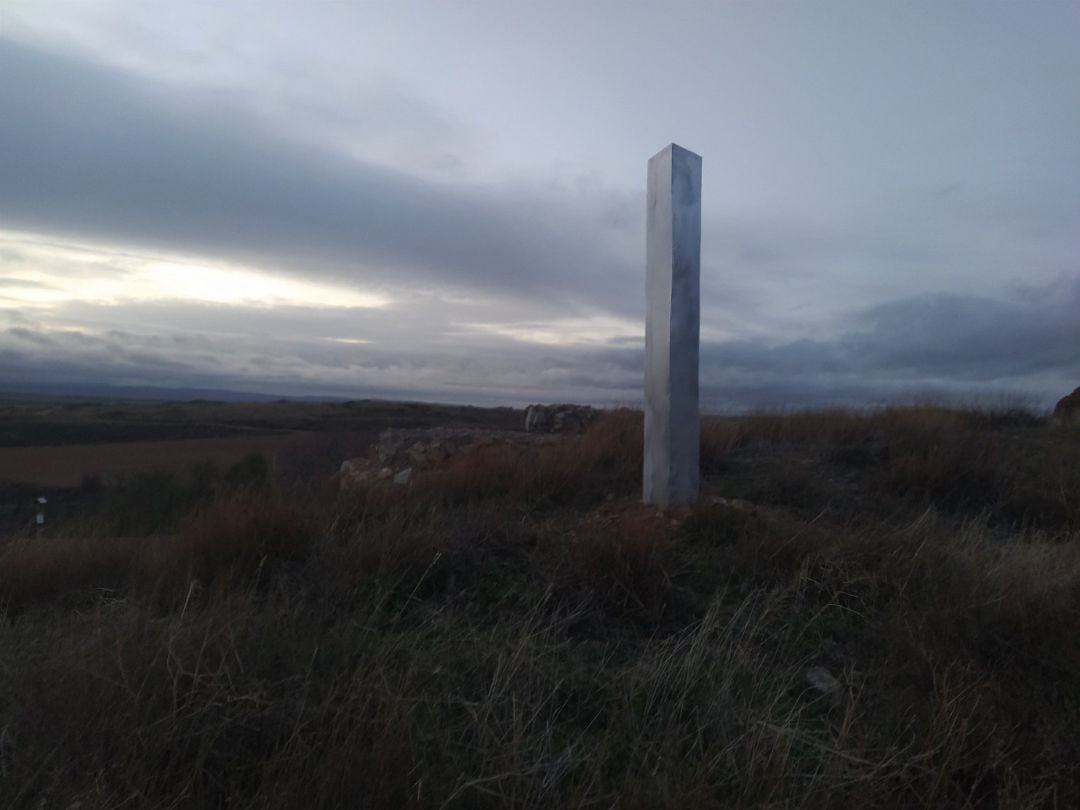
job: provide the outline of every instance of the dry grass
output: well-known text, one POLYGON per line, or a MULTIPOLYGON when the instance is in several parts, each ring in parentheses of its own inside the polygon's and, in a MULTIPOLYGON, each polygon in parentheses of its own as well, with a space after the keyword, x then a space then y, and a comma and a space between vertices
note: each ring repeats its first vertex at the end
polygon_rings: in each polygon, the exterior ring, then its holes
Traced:
POLYGON ((702 430, 707 495, 685 515, 663 515, 639 505, 640 416, 612 413, 585 436, 533 452, 486 449, 402 488, 380 487, 349 497, 298 498, 271 491, 232 492, 196 509, 171 537, 55 537, 0 546, 0 793, 8 806, 317 808, 686 807, 1070 807, 1079 805, 1080 664, 1074 621, 1080 613, 1080 530, 1076 518, 1078 436, 1017 416, 924 410, 755 415, 743 420, 707 420, 702 430))
POLYGON ((313 536, 313 516, 290 499, 265 491, 240 491, 193 513, 178 535, 158 537, 52 537, 41 539, 20 538, 0 547, 0 608, 15 615, 33 605, 68 604, 135 591, 143 594, 196 581, 201 586, 223 578, 231 585, 250 581, 284 563, 301 563, 308 553, 313 536))
POLYGON ((527 506, 546 505, 585 504, 610 494, 623 494, 641 489, 642 421, 640 413, 623 409, 604 413, 584 435, 568 437, 558 444, 533 448, 500 445, 477 448, 452 460, 448 468, 425 475, 416 488, 426 496, 458 503, 508 497, 527 506))
POLYGON ((97 591, 110 593, 119 591, 127 585, 136 548, 136 541, 120 538, 65 538, 61 541, 35 541, 22 539, 9 543, 0 550, 0 604, 7 612, 16 613, 32 605, 48 604, 91 596, 97 591))
POLYGON ((566 575, 570 583, 582 589, 600 606, 619 613, 641 612, 650 617, 659 618, 674 599, 672 585, 665 563, 671 552, 671 532, 663 517, 644 506, 635 506, 607 514, 600 513, 584 523, 571 539, 566 555, 566 575))

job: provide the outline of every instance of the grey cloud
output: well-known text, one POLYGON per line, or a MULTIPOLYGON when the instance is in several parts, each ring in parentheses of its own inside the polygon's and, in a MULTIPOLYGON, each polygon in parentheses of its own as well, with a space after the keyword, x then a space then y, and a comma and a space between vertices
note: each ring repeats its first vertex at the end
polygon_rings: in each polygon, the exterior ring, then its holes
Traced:
MULTIPOLYGON (((194 346, 229 338, 261 339, 280 338, 333 345, 333 339, 368 340, 385 351, 428 352, 451 345, 460 353, 480 352, 489 338, 481 332, 467 331, 458 326, 459 321, 480 320, 487 310, 465 304, 449 306, 437 296, 418 294, 402 304, 383 309, 344 307, 321 308, 302 306, 250 307, 177 301, 152 301, 111 304, 74 301, 50 312, 49 323, 105 331, 123 323, 128 330, 162 335, 159 339, 194 346)), ((509 304, 500 309, 500 316, 515 319, 523 313, 519 305, 509 304)))
MULTIPOLYGON (((1080 273, 1043 286, 1027 288, 1023 297, 996 298, 974 295, 926 295, 901 299, 867 309, 853 319, 852 329, 832 339, 803 339, 778 343, 755 339, 703 343, 701 350, 702 398, 714 408, 729 409, 762 404, 855 404, 924 395, 958 397, 994 397, 1004 393, 1019 396, 1038 406, 1046 406, 1080 381, 1080 280, 1080 273)), ((640 369, 640 351, 621 348, 612 360, 628 368, 640 369)))
POLYGON ((36 344, 40 346, 57 346, 56 341, 44 334, 37 332, 25 327, 15 327, 7 330, 7 333, 10 337, 36 344))
MULTIPOLYGON (((490 335, 474 335, 468 344, 439 342, 437 322, 411 342, 389 340, 368 345, 337 344, 321 338, 316 322, 333 331, 362 312, 326 310, 319 319, 303 308, 258 311, 190 304, 177 314, 180 324, 200 323, 207 328, 166 336, 127 325, 103 335, 44 332, 23 326, 0 335, 0 351, 6 353, 0 383, 11 388, 15 377, 32 373, 40 380, 82 379, 190 387, 207 386, 278 393, 352 396, 393 395, 411 398, 511 402, 574 400, 612 405, 640 403, 642 360, 641 341, 620 341, 604 348, 539 347, 490 335), (225 336, 211 327, 234 317, 241 319, 237 333, 225 336)), ((758 339, 703 342, 701 354, 701 396, 707 409, 729 411, 764 405, 855 405, 921 397, 998 400, 1005 397, 1043 408, 1080 382, 1080 318, 1080 274, 1011 298, 942 295, 906 298, 868 309, 853 319, 852 329, 832 339, 804 339, 779 343, 758 339)), ((168 310, 163 304, 134 304, 111 308, 114 322, 152 322, 168 310)), ((92 321, 93 309, 84 305, 77 314, 92 321)), ((109 307, 100 307, 97 318, 105 320, 109 307)))
POLYGON ((897 371, 916 371, 978 381, 1051 370, 1076 370, 1080 365, 1080 274, 1028 292, 1027 298, 997 299, 982 296, 926 295, 873 307, 860 318, 868 329, 849 340, 858 349, 865 367, 897 371))
POLYGON ((588 387, 579 387, 582 370, 550 369, 520 348, 508 346, 467 357, 444 352, 410 353, 367 347, 344 347, 305 341, 230 340, 227 352, 219 340, 215 362, 205 362, 206 353, 154 346, 140 335, 129 335, 122 348, 107 341, 87 341, 76 335, 48 335, 56 341, 52 345, 22 336, 15 342, 0 335, 0 387, 18 389, 30 381, 37 385, 104 384, 195 388, 202 387, 296 395, 376 396, 391 395, 405 398, 518 403, 545 400, 554 394, 583 396, 594 401, 607 396, 603 387, 606 373, 591 377, 588 387))
POLYGON ((750 341, 705 345, 702 354, 703 378, 708 372, 768 376, 798 383, 792 402, 812 397, 815 389, 836 387, 840 398, 866 399, 915 390, 970 391, 1021 390, 1044 405, 1080 378, 1080 274, 1031 292, 1027 300, 997 299, 984 296, 926 295, 903 299, 870 308, 854 319, 856 328, 832 340, 800 340, 773 347, 750 341))
POLYGON ((0 39, 0 110, 0 151, 15 158, 0 162, 0 215, 8 225, 233 258, 306 274, 371 284, 402 282, 445 285, 572 306, 588 300, 615 311, 637 311, 640 292, 626 293, 631 267, 614 253, 601 249, 585 218, 519 197, 502 187, 452 187, 357 161, 338 153, 267 133, 252 119, 197 98, 166 101, 155 96, 155 87, 100 67, 0 39))

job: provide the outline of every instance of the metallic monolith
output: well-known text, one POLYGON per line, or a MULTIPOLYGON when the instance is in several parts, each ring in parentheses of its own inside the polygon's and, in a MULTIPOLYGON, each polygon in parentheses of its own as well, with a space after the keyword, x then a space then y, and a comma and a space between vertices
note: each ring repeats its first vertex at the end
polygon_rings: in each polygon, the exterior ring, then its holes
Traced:
POLYGON ((701 195, 701 157, 673 143, 649 160, 647 194, 647 249, 643 501, 665 507, 683 505, 697 496, 699 480, 699 359, 701 195))

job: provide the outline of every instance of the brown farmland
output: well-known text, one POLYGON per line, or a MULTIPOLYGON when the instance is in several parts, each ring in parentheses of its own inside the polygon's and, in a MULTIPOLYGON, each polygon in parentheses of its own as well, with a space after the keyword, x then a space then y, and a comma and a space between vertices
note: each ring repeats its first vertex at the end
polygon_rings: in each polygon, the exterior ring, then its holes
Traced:
MULTIPOLYGON (((0 447, 0 483, 32 483, 48 487, 77 487, 85 476, 97 476, 104 480, 110 477, 154 470, 164 470, 181 474, 186 473, 196 462, 209 461, 223 467, 235 463, 250 453, 263 453, 274 468, 281 464, 294 467, 298 459, 316 459, 326 455, 329 443, 359 447, 370 441, 371 433, 353 432, 331 438, 327 433, 300 431, 267 435, 92 444, 77 444, 52 446, 0 447)), ((333 466, 329 460, 319 467, 333 466)))
POLYGON ((302 479, 312 481, 335 471, 344 458, 363 454, 379 431, 392 427, 412 428, 434 426, 519 428, 523 415, 509 408, 485 408, 367 400, 340 402, 147 402, 58 400, 0 397, 0 484, 22 483, 51 487, 78 487, 85 476, 96 476, 104 481, 113 476, 162 470, 184 475, 197 463, 207 461, 224 468, 255 452, 264 455, 277 479, 302 479))

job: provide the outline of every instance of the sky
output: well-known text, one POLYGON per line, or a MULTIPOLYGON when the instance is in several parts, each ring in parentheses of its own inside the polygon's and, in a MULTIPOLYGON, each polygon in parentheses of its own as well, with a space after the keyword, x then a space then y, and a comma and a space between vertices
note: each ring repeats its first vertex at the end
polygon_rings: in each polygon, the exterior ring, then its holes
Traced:
POLYGON ((0 389, 100 385, 237 390, 291 396, 385 397, 485 404, 568 401, 615 405, 640 403, 644 341, 645 169, 648 158, 672 141, 703 155, 701 393, 707 410, 868 404, 915 399, 1010 402, 1045 407, 1080 384, 1080 30, 1080 4, 967 2, 473 2, 371 2, 0 0, 0 389))

